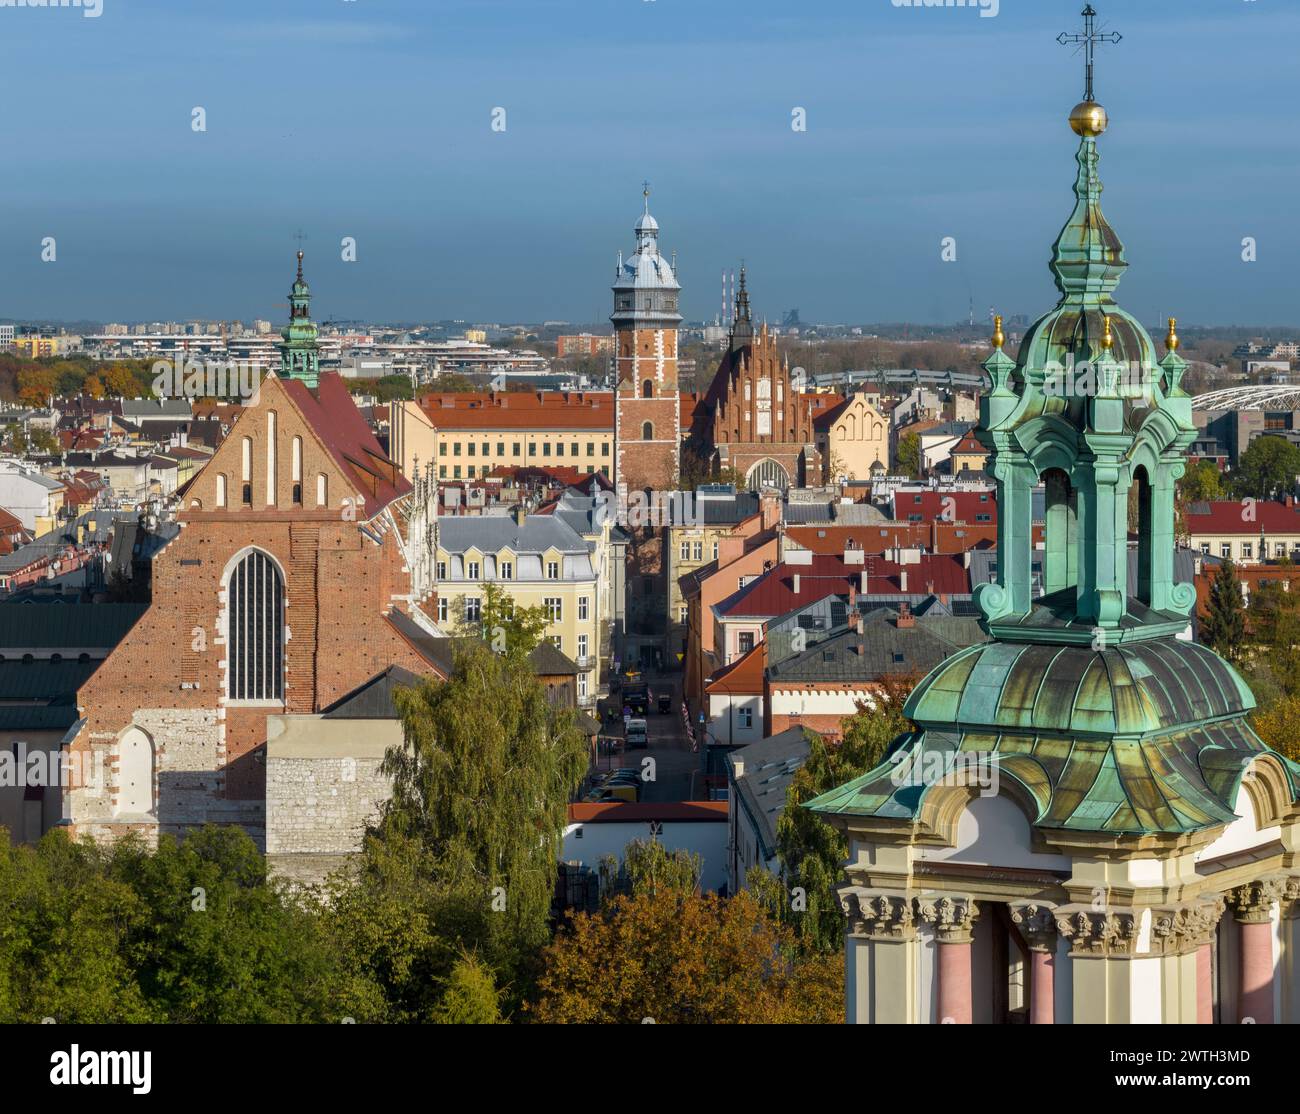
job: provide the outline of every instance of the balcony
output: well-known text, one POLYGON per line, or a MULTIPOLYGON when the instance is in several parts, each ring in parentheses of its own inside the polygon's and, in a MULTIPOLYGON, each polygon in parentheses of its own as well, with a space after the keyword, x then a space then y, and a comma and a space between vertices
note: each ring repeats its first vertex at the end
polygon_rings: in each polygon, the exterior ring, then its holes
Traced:
POLYGON ((575 663, 580 670, 589 671, 597 666, 597 657, 590 655, 580 655, 575 658, 575 663))

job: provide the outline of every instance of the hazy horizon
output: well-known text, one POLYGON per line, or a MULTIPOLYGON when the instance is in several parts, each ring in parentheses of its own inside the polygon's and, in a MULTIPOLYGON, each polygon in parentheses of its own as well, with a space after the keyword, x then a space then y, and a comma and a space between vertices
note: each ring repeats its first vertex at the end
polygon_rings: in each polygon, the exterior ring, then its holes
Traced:
MULTIPOLYGON (((105 0, 98 19, 74 9, 0 9, 0 60, 13 91, 0 136, 11 158, 0 192, 0 320, 282 319, 301 228, 316 319, 604 322, 616 253, 630 251, 645 178, 666 251, 678 250, 685 316, 709 321, 720 309, 720 274, 746 260, 756 315, 775 321, 796 306, 804 322, 954 324, 973 311, 1037 316, 1057 299, 1045 261, 1071 206, 1075 141, 1064 118, 1082 92, 1082 62, 1054 37, 1079 28, 1081 0, 1000 0, 995 19, 971 9, 896 8, 889 0, 832 0, 795 9, 767 0, 687 4, 679 0, 447 0, 429 5, 410 0, 285 0, 269 12, 247 0, 188 10, 156 0, 105 0), (340 259, 342 237, 356 237, 357 263, 340 259), (941 240, 956 238, 957 262, 941 262, 941 240), (57 262, 41 262, 43 238, 56 238, 57 262), (806 110, 807 131, 791 130, 793 109, 806 110), (205 109, 207 131, 191 130, 194 107, 205 109), (491 130, 494 108, 506 108, 506 131, 491 130)), ((1300 245, 1290 205, 1299 179, 1290 55, 1300 11, 1210 0, 1102 0, 1099 19, 1125 39, 1099 51, 1097 93, 1113 122, 1100 143, 1105 208, 1132 264, 1117 296, 1143 322, 1285 321, 1300 318, 1289 267, 1300 245), (1258 262, 1242 262, 1242 238, 1256 239, 1258 262)))

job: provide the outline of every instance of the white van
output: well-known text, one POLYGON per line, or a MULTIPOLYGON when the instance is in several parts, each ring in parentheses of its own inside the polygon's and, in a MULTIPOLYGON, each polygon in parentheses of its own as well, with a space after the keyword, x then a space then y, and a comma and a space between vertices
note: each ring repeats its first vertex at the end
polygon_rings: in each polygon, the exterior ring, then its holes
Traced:
POLYGON ((643 718, 630 718, 627 722, 625 733, 626 745, 628 749, 648 747, 648 730, 647 721, 643 718))

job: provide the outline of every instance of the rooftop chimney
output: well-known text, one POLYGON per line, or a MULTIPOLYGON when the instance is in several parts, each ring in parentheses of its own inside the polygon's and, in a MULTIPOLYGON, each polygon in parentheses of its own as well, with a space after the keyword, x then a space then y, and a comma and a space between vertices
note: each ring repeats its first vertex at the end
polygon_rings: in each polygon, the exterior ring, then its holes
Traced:
POLYGON ((796 573, 793 576, 793 591, 796 596, 800 593, 800 574, 796 573))
POLYGON ((906 568, 900 568, 899 578, 900 584, 900 590, 905 593, 908 589, 908 577, 906 568))
POLYGON ((915 626, 915 618, 911 612, 909 603, 905 601, 900 603, 898 617, 895 625, 900 629, 908 629, 915 626))
POLYGON ((522 501, 511 507, 511 516, 514 522, 518 527, 522 528, 526 522, 527 512, 524 504, 522 501))

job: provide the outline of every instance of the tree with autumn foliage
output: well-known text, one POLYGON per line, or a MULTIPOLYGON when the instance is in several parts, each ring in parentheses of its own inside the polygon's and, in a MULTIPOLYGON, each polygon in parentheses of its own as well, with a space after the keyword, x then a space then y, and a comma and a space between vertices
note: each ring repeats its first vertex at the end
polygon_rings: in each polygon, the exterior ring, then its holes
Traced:
POLYGON ((839 953, 843 946, 843 914, 836 892, 848 854, 847 837, 804 807, 805 803, 848 782, 882 763, 891 744, 910 727, 902 711, 915 678, 886 678, 869 704, 861 701, 855 714, 843 720, 841 741, 832 741, 808 731, 809 755, 803 766, 796 772, 787 791, 786 803, 777 824, 777 848, 781 873, 777 879, 760 867, 753 869, 747 881, 755 888, 770 911, 789 926, 802 946, 816 953, 839 953))
POLYGON ((673 1023, 715 1024, 764 1023, 841 1023, 844 1019, 843 956, 801 953, 789 928, 776 921, 753 895, 743 891, 730 899, 677 886, 662 886, 617 897, 598 913, 578 913, 543 953, 543 971, 527 1016, 542 1023, 608 1024, 673 1023))

